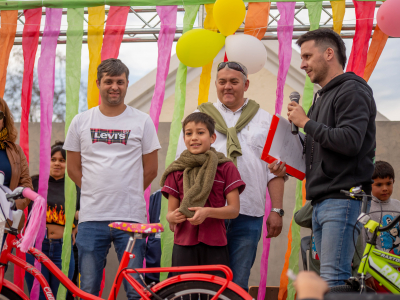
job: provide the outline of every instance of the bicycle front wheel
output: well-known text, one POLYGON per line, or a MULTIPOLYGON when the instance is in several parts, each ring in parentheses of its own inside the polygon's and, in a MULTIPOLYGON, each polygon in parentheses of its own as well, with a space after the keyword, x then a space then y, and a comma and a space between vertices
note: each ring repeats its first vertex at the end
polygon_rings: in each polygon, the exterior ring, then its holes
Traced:
MULTIPOLYGON (((199 281, 187 281, 173 284, 162 289, 155 294, 163 299, 174 300, 174 299, 181 300, 207 300, 212 298, 218 291, 221 287, 220 285, 209 282, 199 281)), ((223 292, 218 298, 224 300, 243 300, 244 298, 233 291, 227 287, 223 292)))
POLYGON ((24 300, 20 296, 11 290, 6 287, 3 286, 1 290, 0 296, 0 300, 24 300))

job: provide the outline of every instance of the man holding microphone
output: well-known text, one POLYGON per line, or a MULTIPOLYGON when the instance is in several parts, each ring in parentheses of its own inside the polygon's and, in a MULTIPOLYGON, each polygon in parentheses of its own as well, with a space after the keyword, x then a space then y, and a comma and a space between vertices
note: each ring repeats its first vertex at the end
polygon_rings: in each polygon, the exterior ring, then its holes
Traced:
MULTIPOLYGON (((376 108, 372 90, 362 78, 351 72, 343 73, 346 62, 346 51, 344 43, 340 36, 330 29, 320 29, 303 34, 296 42, 301 48, 301 69, 305 70, 311 81, 320 85, 322 89, 317 92, 307 116, 299 104, 293 101, 288 106, 288 120, 306 132, 304 151, 306 158, 306 199, 312 201, 313 209, 312 225, 317 249, 321 263, 321 276, 330 287, 343 284, 351 275, 351 263, 355 250, 353 240, 357 241, 359 230, 353 230, 361 210, 361 202, 340 193, 341 189, 348 190, 352 187, 361 185, 364 192, 370 195, 376 145, 375 138, 376 130, 375 126, 376 108)), ((286 172, 285 164, 275 162, 269 165, 270 171, 279 177, 286 172)))

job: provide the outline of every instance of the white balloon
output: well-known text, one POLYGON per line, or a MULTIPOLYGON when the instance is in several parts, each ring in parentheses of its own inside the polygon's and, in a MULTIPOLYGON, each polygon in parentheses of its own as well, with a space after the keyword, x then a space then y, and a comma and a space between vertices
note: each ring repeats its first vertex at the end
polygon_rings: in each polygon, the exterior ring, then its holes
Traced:
POLYGON ((266 62, 267 58, 267 52, 265 47, 263 43, 255 37, 250 35, 244 34, 237 34, 235 35, 231 35, 226 38, 225 45, 226 54, 229 61, 236 61, 241 63, 246 66, 249 74, 253 74, 259 72, 264 66, 266 62))

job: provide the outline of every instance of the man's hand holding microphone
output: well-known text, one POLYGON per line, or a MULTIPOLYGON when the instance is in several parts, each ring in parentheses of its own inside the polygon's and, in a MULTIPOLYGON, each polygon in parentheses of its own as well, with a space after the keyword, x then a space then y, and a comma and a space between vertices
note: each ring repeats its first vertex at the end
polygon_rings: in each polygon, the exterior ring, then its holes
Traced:
MULTIPOLYGON (((288 105, 288 114, 287 112, 288 119, 292 124, 292 134, 298 134, 298 128, 304 128, 305 124, 310 120, 307 116, 303 108, 299 103, 300 95, 298 92, 292 92, 289 97, 291 101, 288 105)), ((272 163, 268 165, 268 167, 271 173, 278 177, 282 177, 286 175, 286 162, 280 162, 277 160, 272 163)))
MULTIPOLYGON (((289 98, 290 98, 291 101, 288 105, 288 111, 287 115, 290 122, 299 128, 304 128, 305 124, 310 120, 307 116, 304 110, 300 104, 299 103, 300 96, 298 92, 292 92, 289 98)), ((292 127, 292 131, 293 135, 298 133, 298 128, 296 133, 293 132, 293 125, 292 127)))

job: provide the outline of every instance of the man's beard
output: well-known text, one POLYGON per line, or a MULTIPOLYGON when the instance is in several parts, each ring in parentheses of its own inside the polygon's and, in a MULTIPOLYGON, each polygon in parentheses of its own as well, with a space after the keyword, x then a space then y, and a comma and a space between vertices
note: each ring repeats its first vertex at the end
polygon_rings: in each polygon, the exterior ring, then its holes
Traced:
POLYGON ((317 69, 315 69, 313 70, 314 74, 314 78, 311 80, 313 84, 314 83, 319 84, 319 83, 324 81, 326 78, 328 74, 328 65, 322 58, 321 60, 320 66, 317 71, 317 69))
POLYGON ((108 93, 108 90, 107 92, 104 96, 104 101, 108 103, 111 106, 116 106, 120 104, 123 100, 123 98, 121 93, 120 91, 119 97, 113 100, 111 100, 111 98, 108 93))
POLYGON ((118 99, 114 100, 110 100, 109 96, 108 98, 107 96, 105 100, 110 106, 115 106, 119 105, 122 101, 122 99, 120 96, 118 99))

